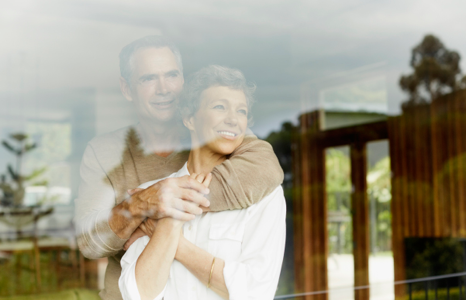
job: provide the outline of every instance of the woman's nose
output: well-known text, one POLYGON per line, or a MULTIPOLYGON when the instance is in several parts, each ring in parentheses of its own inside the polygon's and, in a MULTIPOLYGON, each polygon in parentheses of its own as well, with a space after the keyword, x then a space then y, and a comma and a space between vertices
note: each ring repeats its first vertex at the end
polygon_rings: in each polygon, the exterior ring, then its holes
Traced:
POLYGON ((230 111, 229 112, 224 121, 227 124, 231 126, 236 126, 238 121, 238 120, 234 112, 230 111))

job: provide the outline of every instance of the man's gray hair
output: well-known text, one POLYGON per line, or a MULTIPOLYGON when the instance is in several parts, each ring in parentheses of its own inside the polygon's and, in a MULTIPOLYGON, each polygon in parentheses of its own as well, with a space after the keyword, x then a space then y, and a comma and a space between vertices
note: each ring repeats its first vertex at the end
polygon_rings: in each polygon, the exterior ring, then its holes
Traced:
POLYGON ((218 65, 210 65, 203 68, 190 76, 184 87, 179 103, 180 111, 182 118, 193 116, 199 109, 201 101, 201 96, 202 92, 210 87, 217 86, 225 86, 236 90, 240 90, 244 92, 246 98, 248 109, 248 126, 252 126, 252 116, 250 112, 250 109, 254 101, 253 94, 256 88, 255 85, 247 82, 245 77, 242 72, 236 69, 226 67, 218 65))
POLYGON ((181 72, 183 72, 182 60, 181 55, 179 50, 170 40, 165 37, 156 35, 146 36, 142 38, 138 39, 127 45, 122 49, 119 56, 120 60, 120 72, 122 77, 128 82, 130 81, 132 70, 132 61, 133 55, 137 50, 145 48, 162 48, 167 47, 173 52, 178 66, 181 72))

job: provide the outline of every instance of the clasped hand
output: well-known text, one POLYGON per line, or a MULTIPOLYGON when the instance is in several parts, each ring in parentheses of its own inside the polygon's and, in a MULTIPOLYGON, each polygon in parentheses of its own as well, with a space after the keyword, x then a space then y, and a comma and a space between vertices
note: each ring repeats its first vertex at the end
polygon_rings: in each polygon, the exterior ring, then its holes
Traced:
POLYGON ((211 173, 206 175, 193 173, 193 174, 177 178, 170 178, 160 181, 146 189, 137 188, 127 191, 131 197, 131 201, 137 201, 141 202, 141 210, 145 219, 133 233, 122 248, 126 251, 134 241, 145 235, 152 236, 159 218, 170 218, 172 222, 183 224, 183 223, 194 219, 196 215, 209 211, 208 207, 211 203, 203 196, 209 193, 209 186, 212 179, 211 173))

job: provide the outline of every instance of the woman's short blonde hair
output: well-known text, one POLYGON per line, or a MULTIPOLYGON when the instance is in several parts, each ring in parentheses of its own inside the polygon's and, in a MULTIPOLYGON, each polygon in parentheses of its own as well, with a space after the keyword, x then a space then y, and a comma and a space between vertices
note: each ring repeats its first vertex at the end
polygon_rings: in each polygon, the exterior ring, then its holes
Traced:
POLYGON ((248 107, 248 126, 252 126, 252 116, 250 112, 250 109, 254 101, 253 94, 256 87, 255 85, 247 82, 242 72, 236 69, 226 67, 218 65, 210 65, 203 68, 190 76, 180 97, 179 106, 182 119, 183 118, 193 116, 199 109, 201 100, 200 97, 203 91, 213 86, 224 86, 232 89, 244 91, 248 107))

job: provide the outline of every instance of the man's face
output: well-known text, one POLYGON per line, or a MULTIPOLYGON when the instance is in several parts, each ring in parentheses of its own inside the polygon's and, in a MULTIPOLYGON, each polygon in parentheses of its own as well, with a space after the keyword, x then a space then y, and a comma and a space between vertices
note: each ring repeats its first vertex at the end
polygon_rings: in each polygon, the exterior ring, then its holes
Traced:
POLYGON ((168 122, 172 120, 175 114, 177 107, 178 96, 182 89, 184 82, 183 76, 173 53, 167 46, 163 48, 146 48, 140 49, 134 53, 131 61, 132 71, 131 78, 128 87, 123 92, 128 100, 133 101, 136 107, 139 118, 148 120, 159 123, 168 122))

